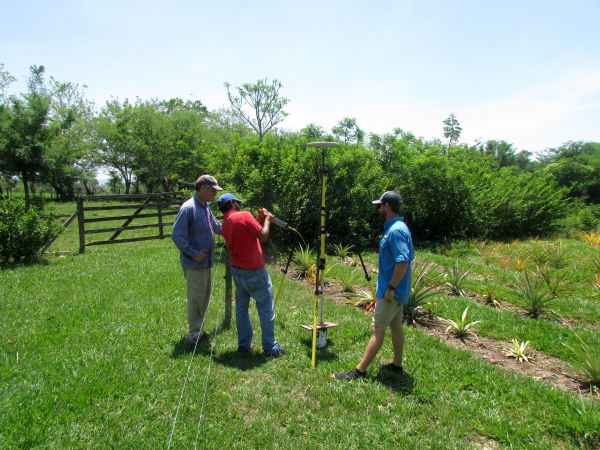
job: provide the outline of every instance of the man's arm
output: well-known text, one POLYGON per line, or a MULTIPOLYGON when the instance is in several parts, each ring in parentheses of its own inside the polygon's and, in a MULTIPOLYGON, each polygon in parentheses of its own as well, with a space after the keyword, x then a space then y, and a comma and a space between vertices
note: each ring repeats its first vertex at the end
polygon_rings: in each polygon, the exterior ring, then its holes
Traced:
POLYGON ((212 223, 213 231, 218 234, 222 236, 222 225, 216 217, 212 211, 210 211, 210 219, 212 223))
POLYGON ((388 288, 386 290, 384 297, 388 302, 394 299, 394 295, 395 289, 401 281, 406 273, 408 267, 408 263, 405 262, 401 263, 395 263, 392 277, 390 280, 388 288))
POLYGON ((192 212, 187 208, 182 208, 178 213, 174 222, 171 235, 172 240, 180 251, 193 259, 197 262, 203 262, 207 257, 207 250, 198 250, 192 247, 190 241, 189 236, 188 215, 192 212))
POLYGON ((269 236, 270 230, 270 221, 273 216, 274 215, 264 208, 260 208, 262 209, 258 211, 260 215, 264 215, 264 221, 261 229, 258 234, 258 238, 261 243, 266 242, 269 236))
POLYGON ((409 263, 409 255, 408 246, 404 234, 398 231, 395 231, 390 234, 390 246, 392 255, 395 261, 393 272, 384 296, 386 300, 390 301, 394 299, 394 290, 402 280, 407 271, 409 263))

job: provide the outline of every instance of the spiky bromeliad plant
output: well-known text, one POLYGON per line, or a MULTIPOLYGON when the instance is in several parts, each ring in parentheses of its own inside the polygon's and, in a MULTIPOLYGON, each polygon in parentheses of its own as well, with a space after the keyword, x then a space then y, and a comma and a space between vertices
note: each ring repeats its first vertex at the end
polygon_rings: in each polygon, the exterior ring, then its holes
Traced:
POLYGON ((544 282, 550 294, 555 298, 563 296, 571 291, 567 286, 569 284, 567 280, 565 280, 564 276, 556 272, 551 275, 550 269, 547 267, 538 268, 538 273, 544 282))
POLYGON ((552 267, 556 269, 560 269, 566 267, 569 259, 562 241, 558 241, 555 245, 546 245, 546 252, 548 264, 552 267))
POLYGON ((362 278, 362 274, 354 268, 348 268, 345 266, 340 270, 338 270, 335 276, 342 284, 342 291, 350 293, 354 292, 354 286, 360 283, 360 281, 362 278))
POLYGON ((409 302, 404 308, 403 314, 407 324, 413 324, 421 311, 425 308, 429 301, 436 293, 438 285, 437 278, 428 276, 434 264, 430 263, 423 265, 413 267, 411 283, 411 288, 409 302))
POLYGON ((294 261, 300 273, 300 277, 306 278, 313 265, 314 267, 316 257, 311 250, 308 244, 305 249, 302 246, 294 252, 294 261))
POLYGON ((344 260, 352 254, 351 250, 355 246, 351 244, 346 246, 342 244, 334 244, 333 246, 335 254, 341 259, 344 260))
POLYGON ((533 318, 539 318, 542 314, 547 313, 556 316, 557 314, 549 308, 549 304, 553 299, 551 295, 543 288, 543 280, 539 277, 532 279, 526 270, 521 276, 517 277, 516 287, 514 291, 522 301, 528 315, 533 318))
POLYGON ((475 250, 483 260, 484 265, 488 266, 492 264, 497 256, 494 247, 490 246, 487 241, 483 241, 475 244, 473 246, 475 250))
POLYGON ((600 348, 595 348, 588 346, 576 332, 575 336, 579 343, 578 345, 574 347, 564 344, 568 348, 573 352, 575 368, 581 377, 582 381, 596 387, 600 387, 600 348))
POLYGON ((520 342, 516 339, 511 339, 511 345, 505 353, 505 356, 514 358, 520 362, 529 362, 530 355, 528 355, 528 346, 531 341, 520 342))
POLYGON ((445 284, 449 290, 449 294, 453 296, 466 296, 465 292, 463 288, 465 279, 470 272, 470 269, 465 272, 458 268, 458 261, 455 261, 454 265, 450 267, 446 267, 446 272, 444 276, 445 284))
POLYGON ((463 312, 460 318, 451 319, 439 318, 440 320, 448 325, 445 332, 454 334, 457 338, 463 339, 470 335, 476 336, 474 332, 470 329, 482 321, 469 321, 468 317, 468 313, 470 306, 467 306, 463 312))

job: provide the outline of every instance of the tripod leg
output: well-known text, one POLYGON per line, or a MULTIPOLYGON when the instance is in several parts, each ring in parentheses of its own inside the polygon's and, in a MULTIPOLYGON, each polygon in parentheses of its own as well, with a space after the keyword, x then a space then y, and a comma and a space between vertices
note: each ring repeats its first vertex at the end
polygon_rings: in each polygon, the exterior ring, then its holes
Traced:
POLYGON ((276 293, 274 303, 276 307, 277 304, 280 296, 286 277, 293 254, 294 249, 291 247, 290 251, 285 268, 285 269, 282 270, 283 274, 283 276, 280 281, 278 285, 276 293))

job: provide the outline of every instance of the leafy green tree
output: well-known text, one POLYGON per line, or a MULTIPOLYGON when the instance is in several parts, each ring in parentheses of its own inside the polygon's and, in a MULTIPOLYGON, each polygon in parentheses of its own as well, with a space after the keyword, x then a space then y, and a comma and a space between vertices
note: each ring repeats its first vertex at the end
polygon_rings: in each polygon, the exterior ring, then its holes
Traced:
MULTIPOLYGON (((6 94, 6 89, 15 79, 10 74, 10 73, 4 70, 4 65, 0 63, 0 176, 2 179, 6 179, 10 176, 8 172, 8 162, 4 160, 5 156, 3 149, 7 144, 7 140, 9 129, 9 123, 11 123, 11 113, 9 107, 8 97, 6 94)), ((2 184, 0 181, 0 198, 3 194, 2 184)))
POLYGON ((589 203, 600 204, 600 143, 588 142, 569 142, 556 149, 550 149, 542 159, 545 171, 557 182, 558 186, 567 188, 570 197, 578 197, 589 203))
POLYGON ((6 92, 6 88, 13 82, 16 80, 9 72, 4 69, 4 64, 0 62, 0 105, 8 105, 8 96, 6 92))
POLYGON ((12 97, 10 101, 10 113, 5 118, 6 122, 3 126, 6 132, 0 152, 0 160, 6 173, 10 175, 19 175, 24 186, 25 200, 25 207, 30 208, 30 191, 35 189, 36 178, 43 167, 43 157, 44 149, 50 139, 51 131, 47 124, 50 107, 50 100, 46 93, 43 78, 44 66, 31 66, 28 82, 29 92, 19 97, 12 97))
POLYGON ((129 195, 134 175, 135 155, 134 148, 134 138, 132 130, 132 123, 133 107, 126 99, 122 104, 117 100, 111 100, 106 103, 99 116, 94 119, 93 126, 93 133, 95 145, 94 156, 98 164, 109 169, 113 169, 121 175, 125 188, 125 193, 129 195))
POLYGON ((444 137, 448 139, 448 150, 450 150, 451 146, 457 143, 462 131, 459 122, 453 113, 447 118, 443 122, 443 133, 444 137))
POLYGON ((517 166, 521 169, 528 169, 532 167, 531 158, 531 152, 523 151, 517 153, 512 144, 502 140, 488 140, 483 144, 479 144, 478 148, 482 155, 490 156, 497 161, 499 167, 505 167, 513 165, 517 166))
POLYGON ((345 117, 341 120, 332 128, 332 132, 336 139, 341 141, 347 144, 354 143, 361 144, 364 140, 365 134, 363 130, 359 128, 356 118, 345 117))
POLYGON ((284 120, 287 114, 283 109, 290 100, 279 95, 279 91, 282 86, 281 82, 276 79, 270 82, 266 78, 253 83, 245 83, 236 88, 238 95, 232 94, 230 84, 226 82, 225 85, 230 103, 233 110, 238 117, 246 123, 258 134, 260 141, 262 141, 267 133, 284 120))
POLYGON ((314 123, 310 123, 300 130, 300 134, 305 137, 309 139, 318 139, 324 137, 326 134, 325 130, 320 126, 314 123))
POLYGON ((59 198, 67 199, 74 197, 76 183, 82 183, 85 187, 95 179, 95 168, 90 153, 92 148, 90 124, 93 116, 93 104, 86 99, 84 93, 85 86, 69 82, 60 82, 51 77, 48 87, 48 94, 50 98, 49 125, 55 129, 44 153, 44 168, 40 180, 52 186, 59 198))

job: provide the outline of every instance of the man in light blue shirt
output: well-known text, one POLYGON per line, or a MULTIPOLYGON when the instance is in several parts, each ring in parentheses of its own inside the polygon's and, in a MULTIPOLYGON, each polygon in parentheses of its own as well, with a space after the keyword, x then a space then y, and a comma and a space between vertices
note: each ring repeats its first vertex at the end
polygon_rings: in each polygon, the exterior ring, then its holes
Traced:
POLYGON ((377 282, 375 310, 371 327, 371 336, 363 357, 355 368, 347 372, 334 373, 333 378, 340 380, 348 380, 365 377, 368 367, 379 351, 383 343, 387 326, 391 329, 392 343, 394 356, 392 363, 380 365, 380 369, 399 374, 403 373, 402 362, 404 339, 402 319, 403 315, 403 306, 409 302, 411 285, 411 265, 414 258, 414 251, 411 234, 399 213, 401 198, 397 192, 387 190, 380 199, 371 202, 378 206, 378 211, 385 220, 383 233, 379 246, 379 269, 377 282))
POLYGON ((199 340, 208 336, 203 330, 206 311, 209 303, 211 292, 211 268, 214 262, 215 250, 214 233, 221 234, 221 225, 209 207, 218 190, 222 190, 215 178, 209 175, 202 175, 196 180, 195 194, 181 206, 174 223, 171 237, 180 252, 180 260, 186 281, 187 287, 187 309, 189 332, 186 340, 190 344, 196 345, 199 340))

